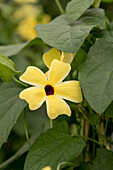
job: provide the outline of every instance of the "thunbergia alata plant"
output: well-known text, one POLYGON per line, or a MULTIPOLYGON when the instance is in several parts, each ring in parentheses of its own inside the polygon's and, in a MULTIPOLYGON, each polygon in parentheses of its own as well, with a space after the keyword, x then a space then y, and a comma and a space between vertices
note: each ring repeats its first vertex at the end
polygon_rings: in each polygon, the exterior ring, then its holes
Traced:
MULTIPOLYGON (((0 160, 0 169, 11 167, 16 159, 24 154, 24 166, 23 163, 20 169, 29 170, 43 170, 80 169, 93 170, 98 169, 113 170, 113 93, 113 14, 107 12, 99 6, 103 2, 108 2, 108 0, 77 0, 61 0, 56 0, 51 2, 47 1, 44 7, 45 10, 49 2, 52 6, 56 5, 57 15, 55 19, 56 14, 48 18, 55 18, 47 24, 39 24, 34 27, 39 36, 34 39, 24 43, 13 45, 0 46, 0 146, 3 147, 5 142, 10 140, 11 131, 17 134, 22 134, 25 129, 26 143, 12 157, 5 161, 0 160), (23 48, 24 50, 19 54, 18 54, 23 48), (26 58, 22 59, 25 54, 26 58), (24 130, 20 129, 24 126, 24 130), (30 48, 31 45, 35 48, 30 48)), ((34 2, 29 1, 29 3, 42 4, 41 1, 34 2)))

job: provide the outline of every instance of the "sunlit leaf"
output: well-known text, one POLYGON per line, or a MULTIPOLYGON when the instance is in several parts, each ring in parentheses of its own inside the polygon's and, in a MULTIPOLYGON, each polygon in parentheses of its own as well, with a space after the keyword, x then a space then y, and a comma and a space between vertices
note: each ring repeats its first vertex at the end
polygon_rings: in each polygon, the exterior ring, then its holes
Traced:
POLYGON ((6 57, 7 56, 0 55, 0 78, 1 78, 5 81, 7 82, 10 81, 11 77, 14 77, 12 76, 20 74, 20 71, 16 71, 15 69, 15 65, 13 61, 6 57))

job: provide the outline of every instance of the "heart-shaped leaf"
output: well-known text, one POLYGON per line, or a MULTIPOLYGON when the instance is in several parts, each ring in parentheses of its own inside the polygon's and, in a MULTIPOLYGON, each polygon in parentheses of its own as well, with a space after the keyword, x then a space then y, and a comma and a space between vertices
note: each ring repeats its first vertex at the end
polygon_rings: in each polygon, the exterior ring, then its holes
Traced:
POLYGON ((12 128, 16 122, 19 116, 23 110, 26 105, 26 102, 20 99, 19 100, 19 95, 20 91, 24 90, 23 89, 22 87, 15 84, 16 83, 12 83, 6 84, 4 82, 4 84, 0 86, 0 128, 1 126, 0 131, 0 147, 1 147, 3 143, 7 141, 8 135, 9 135, 12 128))
POLYGON ((78 51, 86 38, 89 34, 92 28, 96 26, 98 26, 101 28, 105 28, 106 26, 106 21, 104 13, 105 12, 101 9, 89 9, 89 11, 88 9, 82 18, 81 18, 76 22, 72 25, 68 20, 66 16, 67 15, 63 15, 58 17, 48 24, 47 25, 41 24, 38 25, 34 28, 36 28, 38 33, 38 37, 42 38, 43 41, 47 44, 62 51, 71 52, 69 53, 74 53, 78 51))
POLYGON ((93 162, 91 166, 90 164, 87 169, 88 170, 101 170, 99 169, 106 170, 112 170, 113 166, 113 152, 105 149, 97 149, 97 154, 96 158, 93 162))
POLYGON ((75 22, 89 7, 93 4, 94 0, 73 0, 69 2, 66 8, 66 11, 67 17, 71 24, 75 22))
POLYGON ((87 57, 81 65, 79 69, 79 78, 84 95, 87 100, 92 108, 98 113, 100 114, 105 111, 105 110, 108 106, 113 100, 113 46, 112 41, 113 43, 113 38, 110 36, 112 35, 111 32, 109 37, 107 33, 105 37, 98 40, 97 41, 93 47, 91 47, 89 53, 87 57))
POLYGON ((64 121, 64 122, 59 123, 58 125, 53 128, 48 130, 39 137, 32 146, 30 150, 26 159, 24 170, 32 170, 30 169, 37 170, 42 170, 43 167, 49 166, 53 169, 51 170, 56 170, 57 167, 59 163, 64 162, 70 162, 77 158, 81 153, 85 145, 85 142, 81 138, 73 136, 70 134, 69 129, 67 122, 64 121))

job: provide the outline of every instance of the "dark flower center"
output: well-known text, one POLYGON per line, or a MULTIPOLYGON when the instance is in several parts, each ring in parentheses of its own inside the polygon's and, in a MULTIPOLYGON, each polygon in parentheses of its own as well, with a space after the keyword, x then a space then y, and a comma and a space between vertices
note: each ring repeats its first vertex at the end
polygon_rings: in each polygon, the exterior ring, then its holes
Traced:
POLYGON ((45 90, 47 97, 49 95, 53 95, 54 93, 54 89, 51 85, 47 85, 45 86, 45 90))

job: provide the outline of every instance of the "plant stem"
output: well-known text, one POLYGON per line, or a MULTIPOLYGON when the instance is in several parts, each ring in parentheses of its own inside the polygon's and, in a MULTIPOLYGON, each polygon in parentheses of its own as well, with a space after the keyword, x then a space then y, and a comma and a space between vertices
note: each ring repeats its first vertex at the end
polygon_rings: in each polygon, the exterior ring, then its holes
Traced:
MULTIPOLYGON (((94 160, 95 157, 95 143, 93 143, 92 156, 94 160)), ((95 129, 93 127, 93 137, 95 140, 95 129)))
POLYGON ((24 110, 23 115, 24 125, 26 137, 28 143, 31 148, 31 145, 28 134, 26 122, 25 117, 25 112, 24 110))
POLYGON ((61 5, 59 0, 55 0, 56 3, 60 12, 62 13, 60 14, 64 14, 64 11, 61 5))
POLYGON ((99 145, 100 145, 99 141, 96 141, 96 140, 89 137, 85 137, 84 135, 84 138, 88 138, 87 139, 92 141, 98 144, 99 145))
POLYGON ((94 126, 86 115, 87 112, 83 106, 79 104, 80 105, 76 105, 78 106, 72 104, 71 107, 76 108, 78 109, 84 118, 85 119, 88 121, 91 126, 94 126))
POLYGON ((103 144, 105 139, 107 128, 109 119, 107 118, 105 126, 104 135, 103 140, 103 144))
MULTIPOLYGON (((102 146, 102 142, 101 137, 102 139, 101 135, 100 131, 99 131, 98 127, 96 127, 94 126, 86 115, 85 113, 87 113, 85 109, 82 105, 78 105, 77 107, 82 115, 83 115, 84 119, 86 119, 92 127, 96 129, 99 139, 98 145, 99 144, 102 148, 103 144, 102 146)), ((91 138, 85 136, 85 138, 89 139, 90 141, 91 138)), ((74 107, 73 104, 72 107, 74 107)), ((97 143, 97 142, 96 141, 96 143, 97 143)))
POLYGON ((19 84, 20 84, 25 87, 27 87, 29 86, 23 83, 18 80, 13 76, 13 80, 19 84))
POLYGON ((86 115, 82 112, 81 113, 86 120, 92 125, 90 121, 86 115))
POLYGON ((93 126, 94 126, 86 115, 86 113, 85 115, 86 111, 85 109, 82 105, 78 105, 81 110, 82 108, 81 113, 83 116, 89 123, 90 124, 93 126), (85 112, 85 113, 84 114, 84 112, 85 112))
POLYGON ((76 62, 80 65, 80 63, 78 59, 77 58, 76 56, 75 58, 76 62))
POLYGON ((53 128, 52 118, 51 120, 50 118, 50 128, 53 128))
POLYGON ((77 135, 73 135, 73 136, 78 137, 87 138, 87 139, 96 143, 99 145, 100 145, 99 141, 96 141, 96 140, 89 137, 77 135))
MULTIPOLYGON (((89 123, 92 127, 96 129, 98 136, 99 140, 99 144, 102 148, 103 147, 102 140, 102 136, 97 126, 95 127, 91 122, 86 115, 86 114, 83 113, 87 111, 83 108, 81 107, 84 107, 80 105, 80 108, 84 111, 80 113, 83 115, 83 116, 89 123)), ((91 112, 89 113, 94 112, 91 110, 93 109, 89 110, 91 112)))
MULTIPOLYGON (((102 140, 102 135, 98 126, 100 125, 96 125, 96 128, 94 125, 93 127, 96 131, 98 135, 99 142, 101 147, 103 147, 102 140)), ((93 111, 90 106, 88 106, 90 114, 94 114, 93 111)))
POLYGON ((107 118, 105 126, 104 136, 105 138, 106 134, 108 122, 109 118, 108 120, 107 118))
POLYGON ((95 0, 94 4, 94 8, 99 8, 101 1, 102 0, 95 0))

